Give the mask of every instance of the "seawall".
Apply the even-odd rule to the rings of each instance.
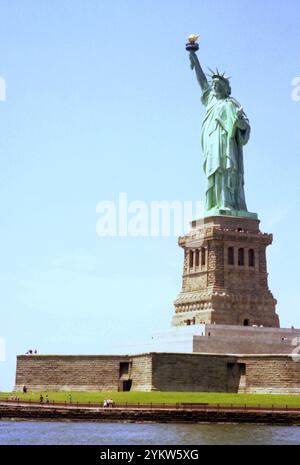
[[[268,410],[263,409],[255,410],[253,409],[249,410],[225,408],[224,409],[216,408],[203,409],[199,410],[184,408],[186,409],[128,409],[110,408],[112,409],[72,407],[72,408],[46,406],[12,405],[8,405],[0,404],[0,420],[55,421],[124,422],[144,422],[167,423],[196,423],[200,422],[211,423],[223,422],[238,423],[258,423],[273,424],[300,425],[300,411]]]

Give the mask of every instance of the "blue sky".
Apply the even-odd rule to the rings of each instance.
[[[297,0],[278,1],[214,0],[157,1],[129,0],[54,0],[47,2],[24,0],[0,0],[0,75],[6,79],[8,101],[0,103],[0,201],[1,205],[0,256],[0,301],[1,315],[0,334],[6,341],[7,361],[0,364],[0,390],[11,389],[14,383],[15,357],[29,348],[37,348],[40,353],[100,353],[111,350],[111,346],[142,339],[169,327],[173,311],[173,302],[181,286],[182,254],[175,238],[99,238],[96,233],[96,204],[103,200],[117,200],[119,192],[127,192],[129,200],[203,200],[204,182],[200,144],[200,128],[203,111],[200,101],[200,90],[190,69],[185,47],[186,37],[195,32],[201,35],[199,56],[204,68],[217,66],[231,76],[233,96],[241,102],[251,122],[252,132],[251,139],[245,150],[246,196],[249,210],[259,213],[262,231],[274,233],[274,243],[268,251],[270,288],[277,299],[282,326],[300,326],[299,254],[298,235],[299,228],[300,104],[291,98],[293,78],[300,76],[299,21],[300,6]]]

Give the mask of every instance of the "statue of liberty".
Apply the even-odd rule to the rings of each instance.
[[[217,71],[210,76],[212,80],[210,85],[200,65],[196,52],[199,46],[195,42],[198,36],[190,36],[189,42],[186,47],[190,54],[191,69],[195,69],[197,79],[202,90],[202,96],[201,100],[206,109],[205,115],[202,124],[201,143],[204,156],[203,168],[207,179],[205,210],[205,215],[222,214],[249,216],[254,215],[247,212],[244,190],[243,146],[248,142],[250,135],[250,126],[249,121],[241,106],[231,95],[230,79]]]

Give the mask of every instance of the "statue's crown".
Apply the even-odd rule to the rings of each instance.
[[[225,73],[220,74],[218,70],[216,67],[216,71],[214,71],[209,68],[210,73],[209,76],[212,80],[215,79],[219,79],[224,82],[227,88],[228,97],[231,94],[230,77],[226,76]]]
[[[219,79],[223,81],[227,84],[229,85],[230,77],[228,76],[226,76],[225,72],[221,74],[216,67],[216,71],[213,71],[213,70],[209,68],[209,70],[211,74],[207,75],[212,79]]]

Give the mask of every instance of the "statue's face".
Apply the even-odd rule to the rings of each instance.
[[[215,78],[212,82],[212,86],[213,92],[216,98],[223,98],[227,97],[227,92],[226,85],[222,80]]]

